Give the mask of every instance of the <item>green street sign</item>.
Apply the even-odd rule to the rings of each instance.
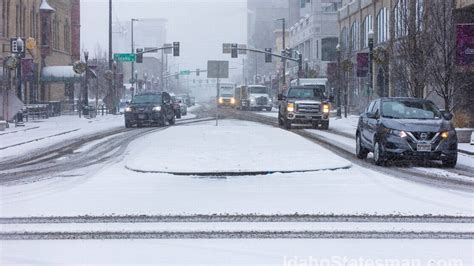
[[[115,54],[114,55],[114,59],[115,61],[124,62],[132,62],[136,61],[136,54],[132,53],[117,53]]]
[[[189,70],[182,70],[181,72],[180,70],[180,75],[190,75],[191,73],[191,71]]]

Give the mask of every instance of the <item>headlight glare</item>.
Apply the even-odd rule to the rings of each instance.
[[[161,111],[161,106],[155,106],[153,109],[153,111]]]
[[[444,132],[441,132],[440,136],[442,137],[440,138],[447,139],[449,136],[449,132],[447,131],[443,131]]]
[[[295,108],[294,103],[288,103],[287,106],[287,111],[290,112],[294,112]]]
[[[231,98],[230,102],[232,103],[230,104],[235,104],[235,98]]]
[[[132,108],[130,107],[126,107],[125,110],[125,112],[132,112]]]
[[[324,104],[323,107],[323,113],[327,113],[326,114],[330,112],[330,110],[328,109],[330,109],[328,104]]]

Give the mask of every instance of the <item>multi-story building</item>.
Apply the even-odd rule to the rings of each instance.
[[[281,23],[276,20],[283,18],[288,22],[289,12],[289,4],[288,0],[274,0],[270,1],[266,0],[247,0],[247,43],[249,47],[259,49],[271,48],[278,53],[276,49],[276,37],[273,31],[281,29]],[[267,76],[268,77],[275,75],[275,64],[265,64],[264,55],[262,54],[249,53],[245,62],[246,78],[249,83],[256,82],[263,82]]]
[[[312,77],[327,77],[327,64],[336,60],[336,48],[338,41],[338,28],[337,24],[338,18],[338,9],[341,5],[341,1],[335,0],[331,1],[313,0],[301,0],[296,3],[299,9],[299,18],[297,22],[290,27],[290,47],[302,53],[303,56],[305,72]],[[290,72],[293,77],[297,76],[298,66],[293,63]]]
[[[426,23],[429,19],[430,10],[435,9],[428,0],[416,0],[412,1],[400,0],[344,0],[342,8],[338,10],[339,16],[339,30],[341,54],[341,67],[345,73],[342,87],[349,95],[349,105],[358,110],[364,108],[367,102],[373,98],[387,96],[407,96],[416,94],[420,97],[431,97],[436,101],[436,93],[432,93],[432,89],[427,78],[427,56],[423,54],[425,49],[432,49],[424,46],[429,42],[424,42],[430,30]],[[459,13],[466,13],[473,14],[474,0],[458,0]],[[456,23],[473,23],[473,16],[468,15]],[[404,57],[414,53],[419,54],[418,61]],[[419,83],[418,87],[403,82],[403,79],[413,79],[413,83]],[[373,40],[372,61],[368,60],[370,52],[369,45]],[[411,64],[407,64],[403,60],[408,60]],[[371,69],[372,76],[367,69]]]
[[[66,101],[74,96],[74,84],[80,80],[79,76],[75,75],[72,69],[72,63],[80,58],[80,0],[0,0],[0,11],[2,18],[0,22],[0,61],[5,63],[5,59],[11,56],[10,45],[10,39],[21,37],[25,39],[34,39],[36,44],[34,48],[27,50],[25,58],[21,59],[22,75],[21,90],[16,89],[18,84],[15,70],[7,70],[2,63],[2,85],[0,90],[13,89],[24,103],[55,101]]]

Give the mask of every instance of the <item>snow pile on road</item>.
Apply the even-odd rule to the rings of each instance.
[[[248,172],[312,171],[347,168],[352,164],[329,151],[289,132],[250,122],[222,121],[218,127],[214,126],[213,122],[209,122],[199,125],[190,126],[185,130],[177,127],[171,128],[158,135],[150,135],[136,141],[130,145],[129,154],[133,155],[127,163],[127,168],[138,171],[151,172],[185,173]]]

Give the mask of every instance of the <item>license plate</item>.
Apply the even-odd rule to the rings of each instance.
[[[138,117],[140,119],[145,119],[145,114],[139,114]]]
[[[431,144],[417,144],[417,151],[422,152],[431,152]]]

